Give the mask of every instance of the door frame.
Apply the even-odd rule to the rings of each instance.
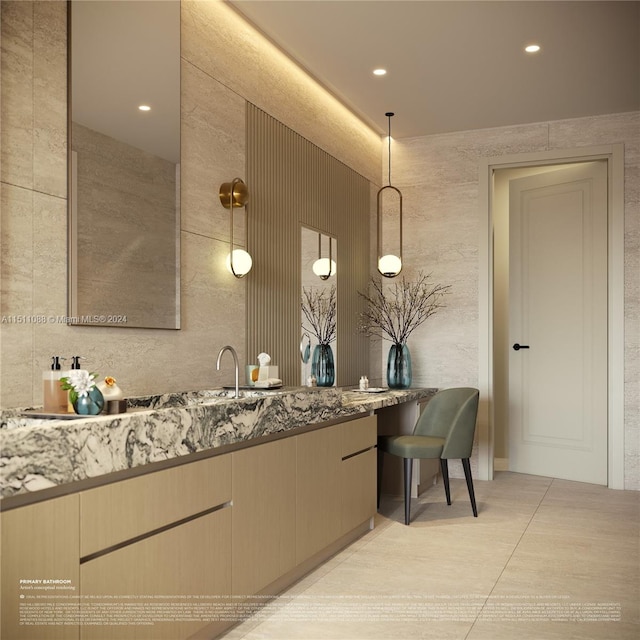
[[[561,164],[593,160],[606,160],[608,177],[608,331],[608,488],[624,489],[624,144],[616,144],[518,154],[481,159],[479,165],[480,232],[479,237],[479,355],[478,385],[480,392],[480,403],[478,411],[478,477],[482,480],[492,480],[494,472],[494,421],[493,404],[494,390],[493,367],[493,177],[496,170],[522,167]]]

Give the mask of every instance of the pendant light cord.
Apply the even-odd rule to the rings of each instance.
[[[392,112],[388,112],[385,114],[388,118],[388,174],[389,186],[391,186],[391,117],[395,114]]]

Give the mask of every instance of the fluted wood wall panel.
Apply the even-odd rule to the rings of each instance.
[[[251,194],[247,210],[248,248],[255,265],[247,278],[247,357],[250,362],[261,351],[267,351],[279,366],[284,385],[298,385],[300,373],[299,346],[301,331],[300,320],[301,264],[300,230],[302,225],[320,230],[337,238],[338,299],[337,386],[355,385],[360,375],[369,371],[368,340],[357,332],[357,323],[362,304],[356,292],[366,290],[368,276],[370,182],[362,176],[252,104],[247,104],[247,183]]]

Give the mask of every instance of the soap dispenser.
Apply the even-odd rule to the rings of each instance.
[[[68,413],[68,394],[66,390],[62,389],[60,379],[63,375],[60,364],[61,356],[53,356],[51,367],[43,373],[44,396],[43,409],[45,412],[58,413]]]
[[[79,370],[81,367],[80,362],[81,356],[71,356],[71,370]],[[71,413],[75,413],[75,410],[71,401],[69,397],[69,392],[65,390],[66,396],[66,412]],[[65,375],[68,375],[68,372],[65,372]]]

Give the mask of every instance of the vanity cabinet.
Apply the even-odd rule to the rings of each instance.
[[[209,623],[195,618],[193,597],[228,595],[231,589],[231,453],[85,491],[80,494],[80,578],[82,602],[90,620],[100,615],[113,623],[81,626],[80,640],[174,640],[187,637]],[[143,623],[158,618],[164,621],[151,624]]]
[[[209,598],[229,594],[231,585],[231,511],[227,507],[163,531],[82,564],[80,568],[80,577],[84,606],[105,608],[109,615],[121,618],[122,624],[107,626],[81,626],[80,640],[176,640],[186,638],[209,624],[208,620],[194,619],[199,604],[206,606],[212,602]],[[162,622],[145,625],[145,620],[163,618]],[[208,599],[201,601],[203,595]]]
[[[79,539],[78,523],[79,515],[79,495],[70,495],[0,513],[0,552],[2,559],[1,590],[1,618],[0,637],[13,640],[79,640],[79,627],[74,623],[77,615],[77,599],[79,583],[79,565],[78,561]],[[33,583],[21,583],[20,580],[60,580],[69,581],[62,590],[53,584]],[[44,617],[49,624],[33,624]],[[19,623],[22,608],[23,624]],[[71,624],[62,624],[65,617]],[[54,619],[60,620],[55,624],[50,623]]]
[[[375,416],[368,416],[297,436],[296,548],[297,563],[303,562],[373,516],[376,511],[376,452],[377,432]]]
[[[84,491],[80,495],[80,553],[83,558],[148,533],[225,504],[231,501],[231,454],[226,454],[163,470]]]
[[[377,442],[377,421],[374,415],[342,424],[341,437],[341,470],[340,474],[341,494],[341,533],[345,534],[369,518],[373,517],[376,513],[377,460],[376,446]]]
[[[232,623],[216,622],[214,602],[238,604],[256,594],[277,593],[365,532],[376,510],[376,416],[369,416],[317,427],[313,426],[272,441],[250,442],[242,449],[120,480],[0,513],[2,564],[2,638],[17,640],[178,640],[194,637],[211,639]],[[20,626],[20,607],[33,594],[56,594],[60,602],[57,615],[65,622]],[[20,580],[65,580],[74,589],[65,591],[21,590]]]
[[[294,436],[276,441],[258,445],[232,453],[233,473],[232,544],[232,594],[237,595],[250,595],[258,593],[265,587],[292,569],[296,565],[295,546],[296,442]]]
[[[341,517],[341,497],[342,435],[343,425],[337,425],[296,436],[297,452],[296,519],[296,560],[297,564],[306,560],[338,538],[342,534]]]
[[[339,550],[341,538],[372,518],[376,511],[376,416],[368,416],[316,429],[277,441],[258,445],[233,453],[233,555],[232,578],[234,594],[240,596],[277,591],[323,560],[322,553],[329,549]]]

